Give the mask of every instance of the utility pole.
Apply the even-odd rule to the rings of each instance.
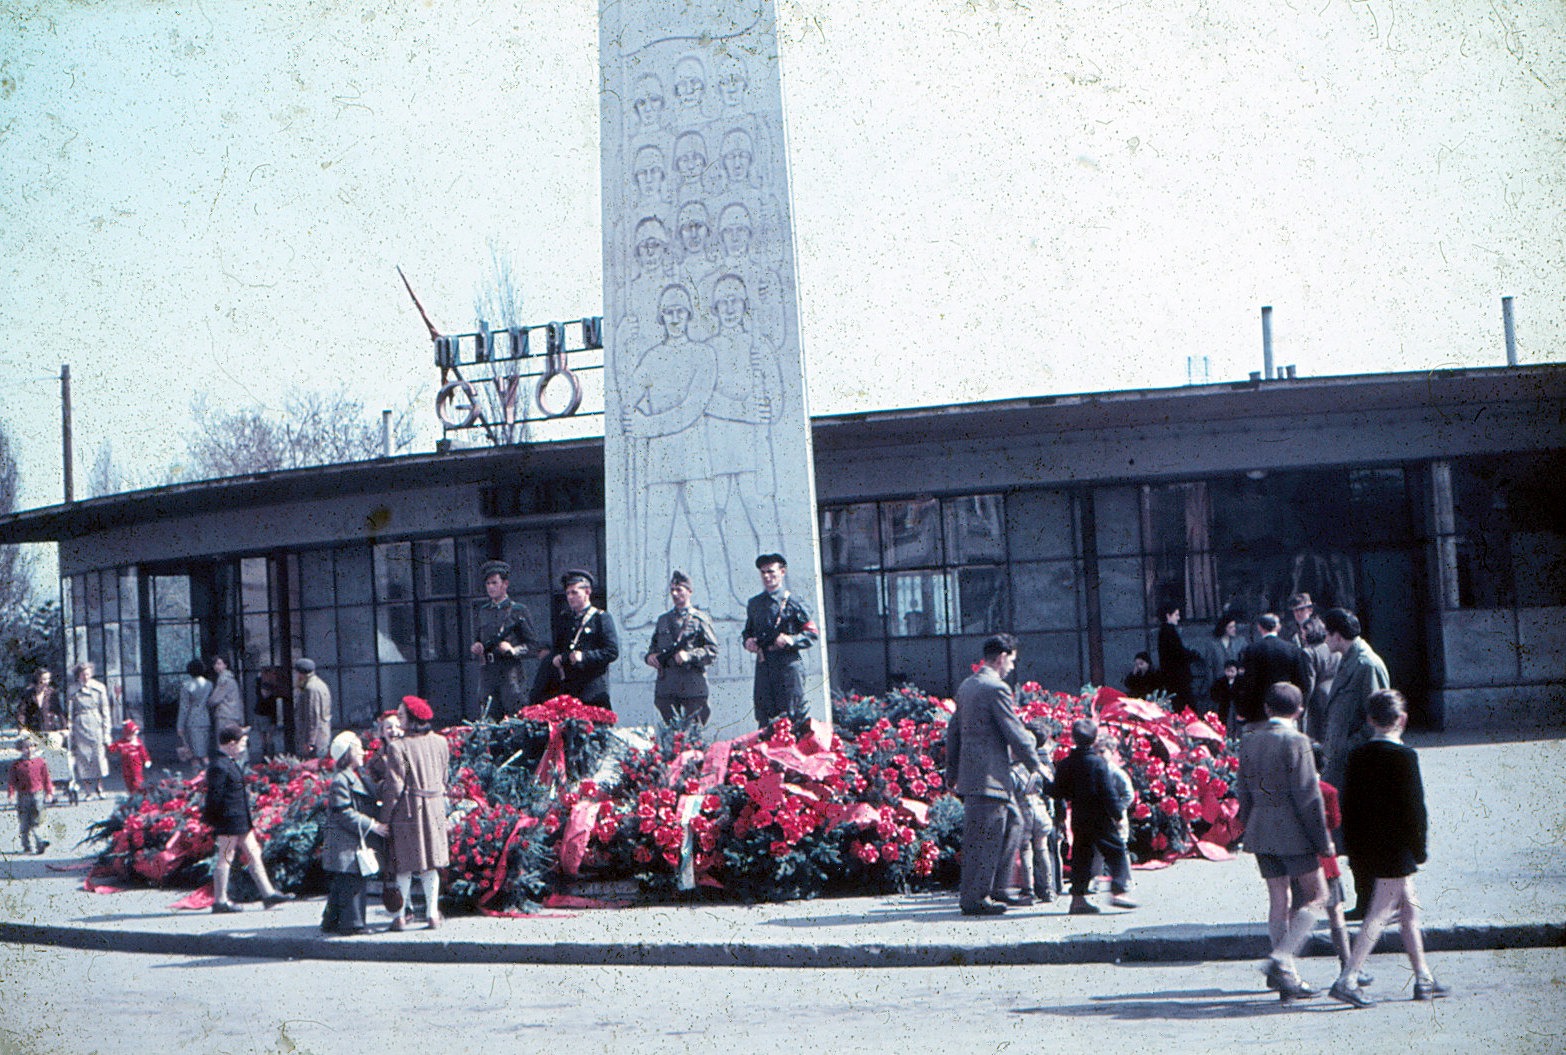
[[[68,503],[74,502],[73,469],[72,409],[70,383],[70,368],[68,364],[62,364],[61,376],[63,469],[64,501]]]

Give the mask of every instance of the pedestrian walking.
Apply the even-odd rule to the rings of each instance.
[[[1094,748],[1098,735],[1098,724],[1090,718],[1078,718],[1072,725],[1073,750],[1056,768],[1054,791],[1056,799],[1070,806],[1071,850],[1071,895],[1070,914],[1098,914],[1102,909],[1087,900],[1093,872],[1094,852],[1100,853],[1111,875],[1111,905],[1122,908],[1136,908],[1139,904],[1128,895],[1131,883],[1129,858],[1119,825],[1129,804],[1129,797],[1119,793],[1105,760]]]
[[[268,909],[291,899],[273,886],[262,859],[260,845],[253,829],[253,822],[240,759],[248,759],[248,729],[231,723],[218,731],[217,740],[219,755],[208,768],[206,775],[206,798],[201,819],[213,830],[217,844],[212,874],[213,878],[213,913],[235,913],[243,910],[229,899],[229,878],[236,852],[243,850],[246,865],[261,894],[264,907]]]
[[[11,764],[8,783],[8,797],[15,799],[22,852],[42,855],[51,843],[39,836],[32,834],[42,826],[44,802],[52,803],[54,799],[53,783],[44,760],[36,755],[36,745],[31,735],[22,735],[15,744],[22,756]]]
[[[387,742],[383,749],[386,759],[378,821],[387,826],[389,867],[395,875],[401,903],[392,922],[392,931],[406,930],[413,876],[417,875],[426,901],[428,929],[438,929],[444,921],[439,908],[440,870],[449,864],[449,847],[446,817],[446,776],[450,755],[446,739],[433,730],[433,710],[425,699],[406,695],[398,712],[406,735]]]

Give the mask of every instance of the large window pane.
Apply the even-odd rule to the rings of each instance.
[[[882,539],[886,566],[892,568],[923,567],[940,565],[942,557],[940,534],[940,503],[934,499],[882,502]]]
[[[964,634],[985,634],[1010,630],[1010,620],[1005,569],[1000,567],[971,567],[951,571],[952,613],[953,620],[949,632]]]
[[[945,575],[938,572],[891,573],[887,577],[888,633],[894,637],[923,637],[947,634],[948,630]]]
[[[387,702],[399,701],[405,696],[419,694],[417,665],[412,663],[382,663],[379,668],[379,699]],[[373,720],[378,708],[367,713],[361,718],[358,712],[351,712],[346,715],[348,725],[359,725]]]
[[[1106,628],[1144,627],[1147,623],[1144,594],[1145,589],[1141,559],[1133,557],[1102,560],[1099,562],[1100,594],[1100,607],[1102,622]]]
[[[878,642],[852,642],[834,643],[830,651],[833,689],[841,692],[874,695],[883,691],[887,684],[884,645]]]
[[[439,539],[414,542],[413,547],[413,566],[416,582],[417,596],[424,598],[443,598],[456,596],[460,593],[458,581],[455,546],[452,539]]]
[[[254,671],[273,662],[273,655],[269,613],[263,612],[248,613],[243,616],[244,644],[244,669]]]
[[[1007,543],[1003,515],[1004,505],[1000,495],[977,495],[945,500],[944,504],[946,555],[948,564],[1000,563],[1006,560]]]
[[[1074,556],[1075,527],[1073,523],[1070,494],[1059,491],[1023,491],[1006,495],[1007,543],[1013,560],[1026,559],[1067,558]]]
[[[159,620],[185,620],[191,617],[190,585],[187,576],[163,576],[155,576],[153,581],[156,617]]]
[[[837,571],[864,571],[880,569],[881,555],[877,507],[873,502],[855,505],[830,508],[822,511],[821,545],[824,570],[829,573]]]
[[[74,612],[78,609],[74,597],[75,589],[74,585],[75,579],[71,577],[63,577],[60,582],[63,625],[70,626],[75,624]]]
[[[336,603],[340,605],[352,605],[369,604],[372,600],[371,548],[367,546],[340,547],[335,554],[335,578],[337,594]]]
[[[121,656],[121,640],[119,623],[106,623],[103,628],[103,649],[101,675],[117,679],[122,673]]]
[[[550,574],[550,564],[548,554],[548,535],[543,530],[508,532],[503,541],[503,552],[511,568],[510,587],[515,592],[527,592],[551,589],[556,578]],[[472,595],[476,597],[482,594],[483,584],[479,579],[480,561],[473,565],[469,572],[473,579]],[[591,546],[590,539],[579,539],[574,544],[580,548]],[[594,570],[596,566],[595,562],[579,566]]]
[[[420,657],[425,660],[461,660],[466,654],[466,644],[462,636],[460,618],[461,610],[459,602],[426,603],[419,608],[422,630],[420,641]],[[535,621],[535,632],[547,633],[547,627],[543,628]]]
[[[376,632],[373,623],[373,610],[369,605],[337,608],[339,638],[338,643],[339,660],[343,665],[375,663],[377,657]]]
[[[1012,565],[1013,602],[1016,632],[1073,629],[1080,627],[1080,579],[1075,562],[1055,561],[1046,563]]]
[[[242,613],[266,612],[270,607],[268,587],[267,559],[263,557],[243,558],[239,562],[241,595],[240,600]]]
[[[102,626],[89,626],[88,631],[88,647],[87,660],[95,665],[95,673],[101,677],[107,672],[104,660],[104,631]]]
[[[880,595],[880,578],[875,575],[835,575],[827,580],[827,610],[830,641],[837,642],[880,638],[884,635],[883,610]]]
[[[301,626],[303,658],[310,658],[320,666],[335,667],[338,663],[338,635],[335,612],[331,609],[303,611],[296,622]]]
[[[1081,689],[1086,679],[1081,658],[1081,635],[1075,633],[1021,634],[1017,662],[1017,675],[1019,682],[1036,681],[1046,690],[1074,693]]]
[[[945,639],[897,639],[888,643],[888,683],[893,684],[910,684],[928,692],[945,695],[952,691],[951,677],[948,665],[948,648]]]
[[[1133,487],[1098,488],[1094,493],[1094,508],[1097,548],[1100,556],[1114,556],[1140,553],[1140,504],[1137,492]]]
[[[120,618],[119,601],[119,579],[117,573],[112,570],[102,572],[101,581],[103,618],[105,622],[118,622]]]
[[[413,582],[414,574],[411,542],[378,544],[374,548],[375,598],[380,602],[412,600],[413,595]]]
[[[377,657],[381,664],[411,662],[416,655],[414,606],[410,604],[378,605],[377,612]]]
[[[139,675],[141,670],[140,647],[140,623],[128,622],[121,625],[121,662],[124,673],[128,676]]]
[[[134,568],[120,569],[119,575],[118,592],[120,599],[122,623],[141,619],[138,580],[138,571]]]
[[[302,552],[298,557],[298,589],[301,606],[305,608],[331,607],[335,599],[335,577],[332,552],[328,550]]]
[[[462,665],[456,661],[424,664],[424,681],[425,697],[430,700],[437,714],[448,716],[448,720],[463,716],[465,697],[462,687]],[[491,717],[499,717],[492,712]]]
[[[189,623],[159,623],[156,632],[156,642],[159,672],[166,674],[183,673],[186,666],[192,659],[201,659],[196,625]]]
[[[370,725],[380,710],[376,668],[372,666],[343,668],[339,675],[340,692],[334,694],[336,717],[333,725],[338,728],[350,727],[361,728]]]
[[[85,581],[86,621],[89,625],[103,622],[101,579],[99,572],[89,572],[84,576]]]

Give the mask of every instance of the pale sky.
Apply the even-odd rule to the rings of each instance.
[[[1566,5],[1554,0],[1227,0],[1113,7],[1088,0],[803,0],[779,3],[802,318],[814,413],[1185,383],[1187,355],[1210,356],[1213,381],[1242,379],[1261,364],[1259,306],[1273,305],[1276,358],[1310,375],[1502,364],[1500,297],[1515,296],[1522,363],[1566,360]],[[75,385],[78,495],[100,442],[109,439],[122,466],[151,473],[180,458],[192,395],[277,405],[291,386],[342,386],[375,410],[422,388],[427,422],[437,379],[424,329],[394,274],[401,263],[444,330],[469,329],[491,241],[511,251],[528,323],[601,314],[596,5],[590,0],[283,2],[0,2],[0,414],[20,451],[24,507],[60,501],[58,367],[69,361]]]

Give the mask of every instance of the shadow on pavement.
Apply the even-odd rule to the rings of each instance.
[[[1262,1016],[1303,1012],[1327,1012],[1351,1009],[1320,996],[1310,999],[1285,1002],[1269,992],[1211,990],[1192,990],[1093,997],[1091,1003],[1053,1007],[1013,1008],[1010,1013],[1021,1015],[1048,1015],[1077,1018],[1105,1018],[1127,1021],[1165,1019],[1174,1021],[1252,1018]]]

